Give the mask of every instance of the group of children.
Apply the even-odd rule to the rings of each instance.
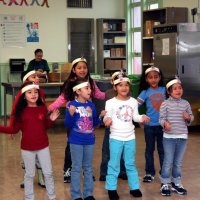
[[[93,195],[94,183],[94,178],[92,170],[92,162],[94,153],[95,135],[94,130],[100,123],[104,122],[109,138],[109,144],[105,150],[107,158],[104,169],[104,173],[100,174],[100,180],[105,181],[105,186],[110,200],[118,200],[119,196],[117,192],[117,180],[120,173],[120,163],[122,159],[125,167],[125,179],[128,179],[128,183],[130,190],[130,194],[134,197],[142,197],[137,169],[135,163],[136,146],[135,129],[133,121],[143,124],[144,128],[146,146],[145,153],[145,157],[146,163],[145,168],[146,174],[143,179],[144,182],[152,182],[155,176],[154,157],[155,144],[157,143],[157,147],[160,163],[160,168],[161,194],[165,196],[171,196],[171,190],[183,195],[188,194],[181,182],[181,167],[183,158],[187,143],[188,133],[187,126],[192,122],[193,118],[191,108],[188,102],[182,99],[183,90],[179,78],[171,79],[164,88],[162,71],[156,67],[149,67],[143,73],[140,85],[140,93],[137,99],[132,98],[130,92],[131,84],[130,80],[123,71],[116,72],[112,75],[113,95],[107,98],[105,108],[98,117],[94,104],[91,101],[93,97],[101,99],[105,99],[105,93],[100,91],[95,82],[90,76],[85,58],[77,58],[72,63],[72,68],[71,73],[64,84],[60,95],[53,104],[46,108],[44,94],[36,81],[32,82],[28,81],[28,75],[23,79],[24,83],[14,102],[11,114],[11,121],[8,127],[0,126],[0,133],[16,134],[20,129],[22,131],[21,148],[21,152],[25,168],[24,184],[25,192],[25,199],[29,199],[34,200],[33,180],[35,173],[36,157],[38,160],[44,176],[48,199],[52,200],[56,200],[53,176],[46,129],[49,128],[59,115],[58,108],[65,103],[66,107],[65,125],[67,130],[67,145],[65,153],[64,176],[64,182],[71,182],[70,186],[71,196],[73,200],[95,200]],[[146,115],[140,115],[138,112],[138,106],[142,105],[144,102],[146,106]],[[81,191],[80,177],[83,172],[83,191]],[[52,112],[48,117],[48,110]],[[166,95],[170,96],[166,100]]]

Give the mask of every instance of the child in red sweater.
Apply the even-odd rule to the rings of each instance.
[[[31,82],[26,82],[22,87],[21,91],[21,95],[18,100],[15,109],[14,114],[14,118],[12,126],[0,126],[0,133],[14,134],[18,133],[20,129],[22,131],[21,146],[21,151],[26,170],[25,171],[24,183],[25,187],[25,200],[31,199],[34,200],[33,180],[35,173],[35,161],[37,156],[42,168],[45,179],[46,186],[48,198],[50,200],[56,200],[55,192],[54,187],[54,181],[52,172],[52,168],[49,147],[48,137],[45,129],[49,128],[59,115],[58,109],[52,112],[48,119],[48,111],[41,98],[39,90],[39,86]]]
[[[24,83],[28,81],[33,82],[36,84],[39,84],[39,78],[35,70],[29,71],[28,70],[23,72],[22,71],[21,78],[22,82]],[[38,185],[43,188],[45,188],[45,184],[42,170],[39,162],[36,156],[36,166],[38,178]],[[9,126],[13,126],[14,116],[15,109],[18,101],[21,95],[21,91],[19,91],[16,96],[12,105],[12,108],[10,116]],[[42,100],[45,104],[45,94],[43,90],[41,88],[39,91],[41,95]],[[21,188],[24,188],[24,179],[20,185]],[[23,160],[22,160],[21,164],[23,169],[25,170],[25,168]]]

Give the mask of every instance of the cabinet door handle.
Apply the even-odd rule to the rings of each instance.
[[[182,74],[184,74],[184,65],[182,65]]]

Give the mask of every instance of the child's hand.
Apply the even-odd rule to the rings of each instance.
[[[188,121],[189,122],[190,122],[190,118],[191,119],[189,114],[187,112],[183,112],[183,116],[184,120]]]
[[[105,116],[107,112],[108,111],[102,110],[99,116],[100,118]]]
[[[107,118],[105,122],[104,123],[106,127],[107,127],[111,126],[112,122],[112,118]]]
[[[70,105],[70,107],[68,109],[71,116],[73,116],[76,110],[76,107],[74,105]]]
[[[170,131],[171,130],[171,126],[169,122],[167,121],[165,122],[164,123],[164,130],[166,131]]]
[[[53,121],[55,121],[58,117],[60,114],[59,110],[57,109],[55,109],[55,111],[54,109],[50,115],[50,119]]]
[[[143,115],[142,118],[142,122],[146,124],[148,124],[150,120],[150,119],[147,115]]]

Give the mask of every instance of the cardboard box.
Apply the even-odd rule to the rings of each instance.
[[[145,27],[144,34],[145,32],[145,37],[152,37],[153,35],[153,31],[154,21],[152,20],[148,20],[145,22],[145,26],[144,29]]]
[[[61,73],[70,73],[71,71],[72,66],[71,63],[64,63],[66,64],[62,64],[61,67]]]
[[[115,57],[116,56],[116,52],[115,48],[111,48],[110,52],[111,50],[111,57]]]
[[[116,60],[106,59],[105,62],[105,69],[121,69],[121,60]]]
[[[125,69],[127,68],[127,61],[125,60],[120,61],[122,62],[121,65],[122,68]]]
[[[126,32],[126,23],[124,23],[126,22],[122,23],[122,31],[125,32]]]
[[[103,39],[104,44],[108,44],[108,39]]]
[[[114,37],[114,43],[121,43],[126,44],[126,37],[124,36],[116,36],[118,37]]]
[[[116,53],[116,57],[121,57],[122,56],[121,53],[121,48],[117,48],[115,49]]]
[[[108,23],[103,23],[103,32],[108,32],[108,27],[109,27]]]
[[[48,81],[49,83],[54,82],[60,82],[61,78],[61,77],[60,73],[54,72],[52,72],[48,74]]]
[[[104,58],[110,57],[110,50],[104,50],[103,53]]]

